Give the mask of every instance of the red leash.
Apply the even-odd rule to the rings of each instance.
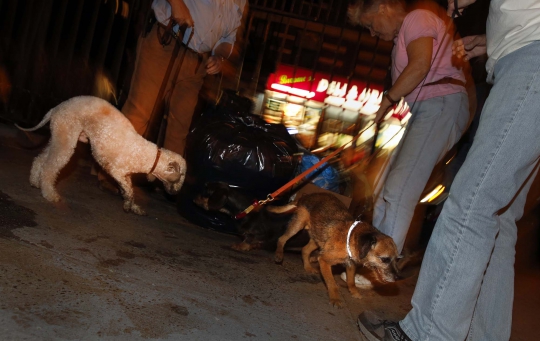
[[[243,211],[237,214],[234,218],[238,220],[244,217],[251,212],[254,208],[272,201],[284,192],[297,183],[309,174],[314,170],[340,152],[344,149],[350,144],[356,141],[360,136],[360,135],[366,131],[374,125],[378,126],[374,122],[361,131],[351,140],[328,155],[305,171],[300,174],[281,187],[277,190],[267,196],[267,198],[263,200],[255,201]]]

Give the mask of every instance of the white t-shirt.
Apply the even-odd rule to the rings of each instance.
[[[194,33],[189,42],[189,47],[197,52],[204,53],[214,50],[216,46],[224,42],[234,44],[236,37],[236,31],[241,24],[242,16],[246,2],[246,0],[184,0],[185,5],[187,6],[194,21]],[[157,20],[167,26],[171,13],[171,6],[167,0],[154,0],[152,6]],[[183,41],[186,45],[191,34],[191,28],[187,28]]]
[[[486,64],[486,68],[488,73],[488,82],[492,82],[493,78],[493,70],[498,60],[510,53],[535,41],[540,40],[540,0],[491,0],[489,14],[487,21],[486,31],[488,60]]]

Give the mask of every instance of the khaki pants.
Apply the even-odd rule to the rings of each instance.
[[[131,122],[139,134],[143,135],[148,127],[151,114],[160,88],[173,52],[175,41],[166,46],[162,46],[159,42],[157,35],[157,23],[151,30],[145,37],[140,36],[137,48],[137,56],[129,94],[122,111]],[[164,148],[183,155],[189,129],[197,102],[199,92],[203,84],[203,80],[206,75],[206,56],[201,62],[197,54],[192,51],[181,48],[169,79],[164,98],[170,90],[171,82],[179,63],[184,55],[181,67],[170,101]]]

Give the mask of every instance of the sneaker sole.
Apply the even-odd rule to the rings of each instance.
[[[359,328],[361,332],[361,336],[362,336],[364,340],[369,341],[380,341],[382,340],[376,337],[366,329],[364,325],[358,321],[357,323]]]

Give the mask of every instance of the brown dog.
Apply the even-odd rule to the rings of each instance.
[[[280,264],[283,260],[283,248],[287,240],[303,229],[307,229],[311,238],[309,242],[302,250],[302,258],[305,270],[310,273],[318,273],[317,269],[313,268],[309,260],[311,252],[320,249],[318,259],[320,271],[327,286],[331,304],[337,307],[342,307],[342,302],[339,296],[339,290],[332,273],[332,265],[346,264],[347,286],[353,297],[362,298],[354,282],[355,277],[356,265],[362,265],[372,269],[376,272],[382,282],[394,282],[397,276],[396,261],[398,257],[398,251],[392,238],[384,234],[369,224],[361,222],[355,222],[345,206],[341,201],[331,194],[323,193],[315,193],[302,196],[295,205],[291,204],[283,206],[270,208],[275,214],[297,209],[289,224],[285,233],[279,238],[275,255],[275,261]]]

